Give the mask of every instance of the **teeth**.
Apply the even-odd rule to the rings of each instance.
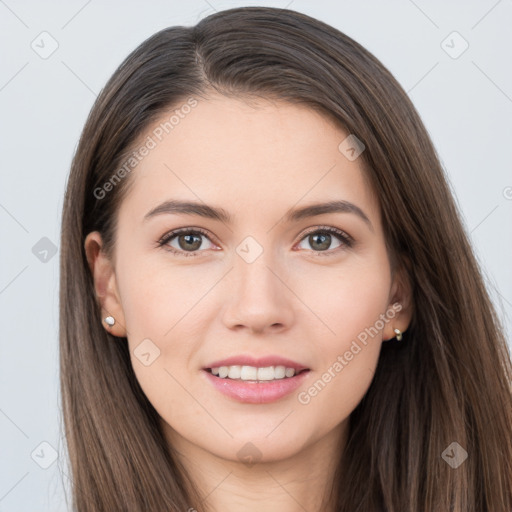
[[[274,367],[274,378],[279,379],[285,378],[286,372],[286,370],[284,366],[278,366]],[[289,370],[293,370],[293,374],[295,374],[295,370],[291,369]]]
[[[285,372],[285,376],[287,377],[291,377],[294,376],[295,372],[296,371],[292,368],[286,368]]]
[[[229,367],[228,378],[233,379],[239,379],[241,376],[241,366],[231,366]]]
[[[224,366],[211,369],[211,373],[221,378],[225,378],[248,381],[250,380],[267,381],[293,377],[296,374],[295,369],[282,366],[273,366],[260,368],[249,366],[241,366],[235,365],[233,366]]]
[[[240,379],[243,380],[257,380],[258,376],[258,370],[256,367],[246,366],[242,366]]]
[[[257,376],[258,380],[262,380],[266,381],[270,380],[274,380],[275,376],[274,367],[266,367],[264,368],[258,368],[257,372]]]

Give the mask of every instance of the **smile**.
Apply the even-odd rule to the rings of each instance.
[[[284,366],[275,366],[261,367],[234,365],[232,366],[222,366],[209,369],[212,374],[221,378],[226,378],[234,380],[251,381],[267,381],[278,380],[292,377],[299,373],[293,368],[288,368]]]

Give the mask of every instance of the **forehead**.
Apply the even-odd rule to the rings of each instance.
[[[170,198],[188,199],[221,205],[225,210],[235,211],[238,217],[275,207],[277,215],[280,210],[303,203],[344,199],[364,206],[369,216],[378,216],[378,209],[365,178],[360,159],[351,160],[338,148],[349,134],[331,119],[308,107],[281,101],[235,99],[213,94],[206,99],[197,97],[195,107],[184,108],[186,101],[169,109],[147,129],[139,140],[138,147],[145,143],[150,148],[129,177],[134,180],[125,201],[129,203],[130,210],[145,213],[159,202]]]

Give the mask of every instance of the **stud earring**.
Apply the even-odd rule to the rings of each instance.
[[[396,339],[397,341],[401,341],[402,339],[402,333],[399,329],[395,328],[394,331],[396,335]]]
[[[105,323],[111,327],[115,324],[115,320],[114,317],[110,316],[108,316],[104,318]]]

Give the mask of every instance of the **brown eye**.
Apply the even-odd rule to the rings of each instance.
[[[204,251],[200,250],[203,245],[203,240],[205,239],[209,240],[207,233],[200,230],[183,229],[173,231],[167,234],[158,242],[158,246],[166,248],[177,255],[190,256],[195,256]]]
[[[200,248],[202,244],[202,238],[201,240],[202,235],[192,234],[186,234],[182,235],[177,235],[176,239],[178,242],[179,248],[186,251],[191,251],[196,250]]]
[[[315,248],[321,251],[328,250],[330,247],[332,240],[331,235],[326,233],[317,233],[308,236],[308,241],[311,247]]]
[[[307,233],[305,237],[301,241],[301,243],[307,242],[313,251],[319,253],[326,252],[329,254],[338,252],[337,249],[345,247],[352,247],[353,241],[351,237],[342,231],[332,227],[326,227],[321,229]],[[338,242],[337,246],[332,247],[332,243],[337,240]]]

